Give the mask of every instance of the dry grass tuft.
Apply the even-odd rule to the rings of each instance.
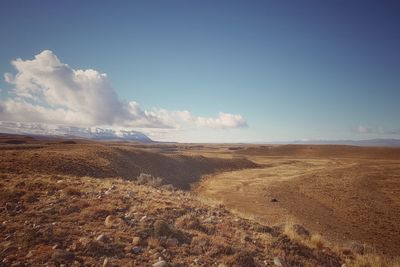
[[[81,196],[82,192],[77,188],[73,187],[69,186],[71,187],[68,187],[63,190],[66,195],[69,196]]]
[[[120,257],[124,255],[124,248],[122,244],[110,242],[108,243],[99,242],[101,241],[91,240],[85,247],[84,254],[90,256],[96,257],[99,258],[103,256],[120,256]]]
[[[160,237],[164,236],[169,237],[174,235],[174,229],[172,229],[170,225],[163,220],[158,220],[154,223],[153,228],[155,238],[156,237]]]
[[[302,238],[298,235],[294,229],[294,222],[289,220],[289,221],[286,222],[283,229],[283,233],[289,237],[290,239],[295,240],[302,240]]]
[[[191,214],[185,214],[177,219],[175,223],[175,225],[178,229],[193,230],[202,231],[204,230],[198,218]]]
[[[313,247],[317,248],[318,249],[323,249],[325,247],[326,243],[322,236],[319,234],[313,234],[310,239],[308,243]]]
[[[161,244],[159,239],[154,237],[149,237],[147,240],[147,245],[151,248],[158,248],[162,245]]]
[[[28,203],[33,203],[38,201],[40,196],[41,195],[35,192],[29,192],[22,198]]]
[[[360,255],[358,254],[353,261],[350,262],[349,266],[356,267],[400,267],[400,259],[388,259],[380,256],[376,254],[368,253],[369,254]]]
[[[163,183],[163,179],[160,177],[155,177],[149,174],[144,173],[140,173],[140,174],[136,179],[139,184],[144,185],[148,185],[154,187],[158,187],[162,185]]]
[[[26,194],[27,193],[23,190],[1,190],[0,193],[0,202],[6,203],[7,202],[13,202],[15,203],[19,201],[22,196]]]
[[[224,238],[217,236],[211,236],[204,234],[200,234],[192,238],[191,243],[191,251],[196,255],[208,255],[209,257],[216,258],[214,257],[233,255],[235,252],[234,248],[229,245]]]
[[[289,237],[292,240],[298,241],[311,248],[315,248],[320,250],[327,246],[327,244],[323,237],[319,234],[313,234],[311,235],[308,230],[303,227],[302,225],[293,223],[293,221],[287,221],[284,226],[283,233]]]
[[[245,251],[240,251],[237,253],[233,255],[226,258],[226,262],[229,266],[242,267],[255,267],[257,266],[255,262],[253,257],[253,253],[249,251],[243,250]]]
[[[210,244],[209,253],[212,257],[215,257],[221,255],[230,255],[234,254],[235,250],[234,249],[231,245],[226,243],[226,240],[219,236],[211,236],[210,240]]]
[[[191,243],[192,252],[197,255],[201,255],[207,251],[211,245],[211,242],[210,237],[204,234],[201,234],[192,238]]]
[[[311,238],[310,237],[310,233],[303,225],[292,222],[294,221],[288,220],[285,224],[283,228],[283,233],[287,235],[290,238],[294,240],[300,241]]]

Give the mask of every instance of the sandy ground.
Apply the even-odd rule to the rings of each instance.
[[[227,208],[244,216],[262,222],[270,224],[277,224],[293,221],[301,223],[313,231],[321,233],[328,240],[342,244],[349,243],[355,241],[373,246],[378,252],[391,255],[400,255],[400,160],[396,159],[396,152],[391,149],[367,149],[364,154],[352,153],[351,149],[345,147],[341,153],[337,153],[337,158],[330,155],[329,147],[314,147],[314,150],[321,149],[313,155],[293,149],[285,150],[278,153],[266,151],[263,156],[261,151],[248,153],[248,159],[260,164],[262,168],[219,173],[207,176],[193,189],[203,201],[214,202],[224,204]],[[278,202],[270,202],[274,198]],[[295,157],[286,154],[295,154]]]

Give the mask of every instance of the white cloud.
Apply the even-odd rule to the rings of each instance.
[[[247,127],[247,123],[245,119],[240,115],[231,114],[222,112],[220,112],[216,118],[208,117],[199,117],[192,115],[188,110],[182,111],[170,111],[163,109],[156,109],[148,113],[162,120],[162,122],[169,125],[173,125],[178,126],[175,128],[179,128],[179,126],[187,124],[192,125],[199,127],[218,129],[237,128]]]
[[[247,122],[245,121],[241,115],[235,115],[227,113],[220,112],[218,117],[216,118],[209,118],[199,117],[195,119],[197,125],[201,127],[220,128],[232,128],[245,127],[247,126]]]
[[[247,126],[246,122],[241,115],[236,115],[220,112],[217,118],[195,117],[188,111],[170,111],[159,108],[144,111],[136,101],[128,101],[120,100],[108,80],[107,75],[92,69],[73,69],[69,65],[62,63],[52,51],[45,50],[30,60],[15,59],[11,63],[17,71],[15,75],[8,73],[4,75],[5,81],[13,85],[11,97],[0,103],[0,120],[8,121],[31,122],[85,126],[109,125],[119,127],[130,127],[146,129],[182,129],[188,125],[192,126],[214,128],[234,128]]]
[[[14,98],[9,99],[2,103],[2,112],[0,116],[2,120],[29,121],[49,123],[62,123],[76,125],[113,125],[117,124],[131,126],[144,125],[148,127],[166,127],[159,119],[143,111],[136,102],[128,102],[119,100],[115,92],[109,83],[106,74],[90,69],[85,70],[73,69],[66,64],[61,63],[54,53],[46,49],[32,60],[26,60],[18,59],[11,62],[17,71],[17,75],[5,74],[5,80],[14,85]]]

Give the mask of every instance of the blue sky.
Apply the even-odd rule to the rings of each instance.
[[[208,142],[253,142],[307,139],[339,139],[400,138],[400,5],[395,1],[337,1],[2,1],[0,9],[0,28],[2,35],[0,46],[0,73],[19,73],[10,62],[15,59],[30,60],[45,50],[51,50],[61,63],[68,64],[71,69],[93,69],[107,74],[108,81],[121,101],[136,101],[142,111],[165,109],[171,119],[177,111],[190,111],[191,121],[173,121],[173,130],[147,131],[145,125],[130,124],[161,140]],[[19,85],[1,80],[1,102],[18,97],[14,90]],[[219,112],[241,116],[240,122],[220,125]],[[22,116],[14,116],[11,112],[25,112],[20,110],[3,111],[2,120],[19,120]],[[91,124],[107,124],[107,121],[88,120]],[[33,122],[48,122],[42,117],[33,117]]]

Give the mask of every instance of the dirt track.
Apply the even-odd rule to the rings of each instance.
[[[379,252],[391,255],[399,255],[400,241],[400,160],[395,158],[400,156],[399,150],[375,148],[368,149],[362,148],[342,147],[339,151],[337,146],[314,146],[310,149],[300,146],[288,146],[263,149],[252,148],[239,151],[243,155],[247,155],[249,159],[259,164],[263,164],[264,168],[221,173],[205,177],[195,188],[196,193],[205,201],[218,202],[243,215],[266,223],[279,224],[289,220],[300,222],[312,230],[320,233],[329,240],[343,244],[355,241],[373,246]],[[279,202],[270,202],[274,197]]]

